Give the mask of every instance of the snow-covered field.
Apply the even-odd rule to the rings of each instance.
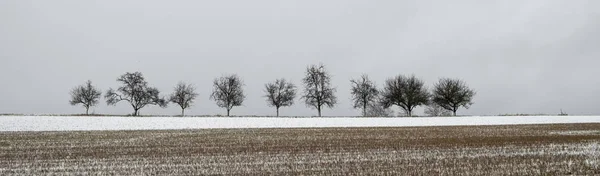
[[[292,128],[173,130],[110,131],[26,132],[0,132],[0,175],[600,175],[600,133],[596,133],[600,127],[600,123],[576,124],[485,126],[417,127],[405,128]]]
[[[352,117],[344,118],[278,118],[256,117],[236,117],[234,118],[220,117],[105,117],[51,116],[0,116],[0,131],[77,131],[100,130],[146,130],[169,129],[197,129],[220,128],[299,128],[322,127],[397,127],[420,126],[451,126],[474,125],[503,125],[526,124],[547,124],[570,123],[600,123],[600,116],[489,116],[417,118],[356,118]]]

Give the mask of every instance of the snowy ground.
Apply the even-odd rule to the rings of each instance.
[[[600,127],[600,123],[580,124],[526,125],[381,128],[271,128],[180,130],[102,131],[34,132],[0,132],[0,175],[487,175],[600,175],[600,133],[595,133]]]
[[[245,118],[239,117],[234,118],[212,117],[191,117],[187,118],[175,117],[85,117],[67,116],[63,117],[59,116],[0,116],[0,131],[77,131],[100,130],[145,130],[168,129],[197,129],[220,128],[298,128],[321,127],[395,127],[418,126],[451,126],[474,125],[501,125],[524,124],[547,124],[570,123],[600,123],[600,116],[499,116],[447,117],[425,118],[265,118],[249,117]]]

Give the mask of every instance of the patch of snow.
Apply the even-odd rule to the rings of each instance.
[[[596,142],[592,142],[594,143],[589,143],[586,147],[586,154],[587,158],[585,161],[586,164],[590,167],[596,169],[600,169],[600,143]]]
[[[96,117],[74,116],[0,116],[0,131],[79,131],[102,130],[155,130],[178,129],[200,129],[223,128],[291,128],[336,127],[405,127],[428,126],[462,126],[485,125],[541,124],[576,123],[600,123],[600,116],[494,116],[450,117],[403,118],[358,118],[354,117],[342,118],[282,118],[260,117],[144,117]]]
[[[552,132],[549,134],[564,135],[589,135],[600,134],[600,130],[580,130],[576,131],[566,131]]]

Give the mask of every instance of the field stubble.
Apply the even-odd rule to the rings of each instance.
[[[600,175],[600,124],[557,124],[549,125],[477,126],[443,127],[365,128],[268,129],[217,129],[195,130],[141,131],[46,132],[0,132],[0,175],[92,174],[97,175],[199,175],[211,174],[244,175],[436,175]]]

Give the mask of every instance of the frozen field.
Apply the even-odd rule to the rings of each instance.
[[[400,127],[387,128],[286,128],[238,129],[168,130],[117,131],[11,132],[0,132],[0,175],[369,175],[577,175],[600,175],[600,123],[578,124],[515,125],[493,126]],[[338,121],[330,121],[331,125],[343,125]],[[88,129],[93,124],[84,124]],[[394,123],[409,122],[402,120]],[[456,125],[450,122],[445,121],[449,125]],[[75,118],[77,122],[85,121]],[[431,124],[421,121],[423,125]],[[204,122],[191,120],[195,123]]]
[[[100,130],[151,130],[174,129],[199,129],[222,128],[301,128],[324,127],[395,127],[428,126],[453,126],[476,125],[502,125],[525,124],[548,124],[571,123],[600,123],[600,116],[504,116],[458,117],[414,118],[344,118],[339,117],[333,118],[265,118],[236,117],[234,118],[218,117],[187,117],[183,118],[179,117],[82,117],[68,116],[64,117],[56,116],[0,116],[0,131],[77,131]]]

